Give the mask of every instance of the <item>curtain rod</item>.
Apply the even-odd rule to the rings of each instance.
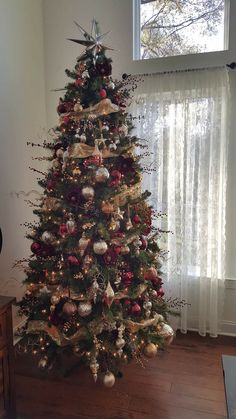
[[[216,69],[220,69],[225,68],[225,66],[218,66],[214,67],[206,67],[194,69],[185,69],[173,70],[160,72],[144,73],[140,73],[136,75],[138,76],[148,76],[157,75],[168,74],[184,72],[189,72],[205,70]],[[229,64],[226,64],[226,66],[232,70],[236,69],[236,62],[233,62]]]

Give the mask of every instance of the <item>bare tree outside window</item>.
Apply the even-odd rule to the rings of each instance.
[[[225,4],[226,0],[141,0],[141,8],[140,12],[141,18],[141,58],[143,59],[172,56],[223,50],[225,49],[224,33],[225,11]]]

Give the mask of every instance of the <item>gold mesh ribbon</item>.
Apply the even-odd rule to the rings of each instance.
[[[141,193],[141,183],[137,183],[137,184],[131,187],[126,189],[112,198],[111,201],[117,206],[122,206],[126,205],[127,202],[127,198],[130,197],[133,199],[135,199],[139,197]]]
[[[124,320],[126,327],[131,333],[135,333],[142,329],[146,327],[155,326],[158,324],[163,317],[161,315],[157,314],[154,317],[154,318],[142,321],[140,323],[131,321],[132,320]]]
[[[65,336],[57,327],[53,326],[49,327],[47,322],[43,321],[33,320],[28,322],[27,329],[27,333],[31,333],[38,334],[41,332],[43,332],[47,333],[50,337],[58,346],[62,346],[62,347],[66,346],[70,344],[75,345],[80,340],[87,337],[89,335],[84,327],[80,328],[75,334],[69,337]]]
[[[71,158],[86,158],[91,156],[95,154],[95,150],[96,150],[94,146],[90,146],[86,144],[82,143],[75,143],[68,147],[68,157]],[[102,158],[116,157],[120,155],[124,155],[124,153],[128,153],[132,152],[133,148],[133,146],[129,146],[131,147],[123,147],[119,149],[119,152],[112,151],[108,149],[100,150],[100,151]]]

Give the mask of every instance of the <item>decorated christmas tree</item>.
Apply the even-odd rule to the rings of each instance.
[[[50,161],[50,169],[37,181],[43,189],[42,201],[34,210],[39,222],[25,224],[29,229],[27,236],[32,241],[31,248],[32,254],[27,261],[19,261],[26,274],[26,292],[19,304],[19,312],[27,318],[26,325],[21,332],[21,348],[39,356],[39,367],[46,370],[57,364],[67,353],[76,356],[89,367],[95,380],[99,375],[106,386],[111,388],[123,365],[134,359],[142,364],[146,357],[154,357],[161,348],[173,340],[173,331],[166,321],[170,307],[164,296],[161,274],[162,252],[158,245],[160,231],[151,225],[154,212],[147,202],[150,192],[141,192],[142,170],[140,161],[144,147],[142,141],[132,134],[133,120],[127,111],[137,79],[124,74],[121,81],[114,80],[111,75],[112,70],[111,61],[104,53],[110,48],[102,43],[105,34],[99,34],[97,21],[93,21],[91,35],[76,24],[85,39],[80,40],[70,39],[87,47],[77,60],[74,71],[66,70],[66,74],[71,80],[66,86],[57,108],[59,123],[53,131],[53,141],[46,141],[40,146],[50,151],[50,157],[43,157]],[[139,154],[135,151],[138,145]]]

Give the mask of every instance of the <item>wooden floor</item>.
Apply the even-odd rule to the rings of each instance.
[[[145,370],[134,363],[124,369],[124,378],[118,380],[115,386],[111,389],[104,388],[100,383],[94,384],[89,373],[79,367],[73,370],[72,374],[66,378],[47,377],[43,378],[33,366],[28,358],[18,358],[16,368],[17,403],[18,419],[150,419],[222,419],[227,417],[221,361],[221,354],[236,355],[236,339],[227,337],[213,338],[204,338],[192,333],[186,335],[178,335],[173,345],[156,359],[148,361]]]

